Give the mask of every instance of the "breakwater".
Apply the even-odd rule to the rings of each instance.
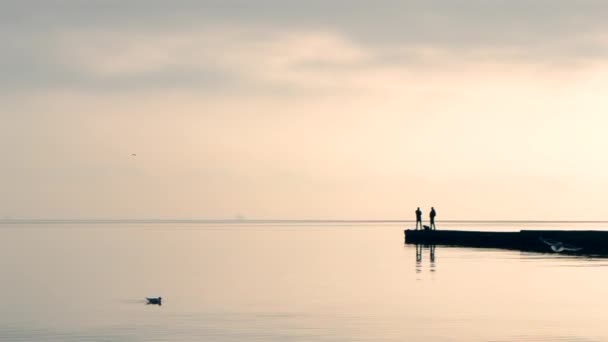
[[[455,230],[414,230],[406,229],[405,234],[405,243],[412,244],[440,245],[485,248],[496,248],[534,252],[594,255],[603,255],[608,256],[608,231],[536,230],[524,230],[512,232],[459,231]]]

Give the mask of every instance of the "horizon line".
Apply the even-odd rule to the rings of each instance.
[[[153,224],[172,223],[195,224],[277,224],[285,223],[292,224],[320,223],[359,223],[380,224],[415,223],[417,220],[405,219],[233,219],[161,219],[147,218],[125,219],[91,218],[61,218],[51,219],[33,218],[11,219],[0,219],[0,224],[52,224],[91,223],[95,224],[114,223],[148,223]],[[438,223],[521,223],[545,223],[549,224],[572,223],[608,223],[608,220],[506,220],[502,219],[496,220],[464,220],[437,220]]]

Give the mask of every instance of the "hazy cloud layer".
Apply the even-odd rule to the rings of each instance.
[[[101,88],[120,88],[174,86],[238,89],[242,86],[272,86],[276,82],[284,82],[279,86],[287,86],[301,78],[328,82],[318,75],[331,73],[338,78],[369,68],[391,68],[390,72],[482,63],[518,63],[565,69],[602,61],[606,56],[608,44],[607,24],[608,4],[598,1],[577,2],[567,1],[380,1],[375,3],[351,1],[311,1],[304,3],[288,1],[173,1],[24,1],[4,3],[0,16],[4,49],[2,68],[2,88],[70,86]]]

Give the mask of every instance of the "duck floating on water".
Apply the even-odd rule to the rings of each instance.
[[[153,298],[147,297],[146,299],[149,306],[151,304],[156,305],[162,305],[162,297]]]

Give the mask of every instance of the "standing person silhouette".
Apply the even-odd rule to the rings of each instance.
[[[422,222],[422,213],[419,207],[418,207],[416,211],[415,210],[416,216],[416,229],[417,231],[420,226],[421,231],[423,229]]]
[[[430,217],[430,229],[432,230],[436,230],[435,221],[436,212],[434,208],[434,207],[431,208]]]

